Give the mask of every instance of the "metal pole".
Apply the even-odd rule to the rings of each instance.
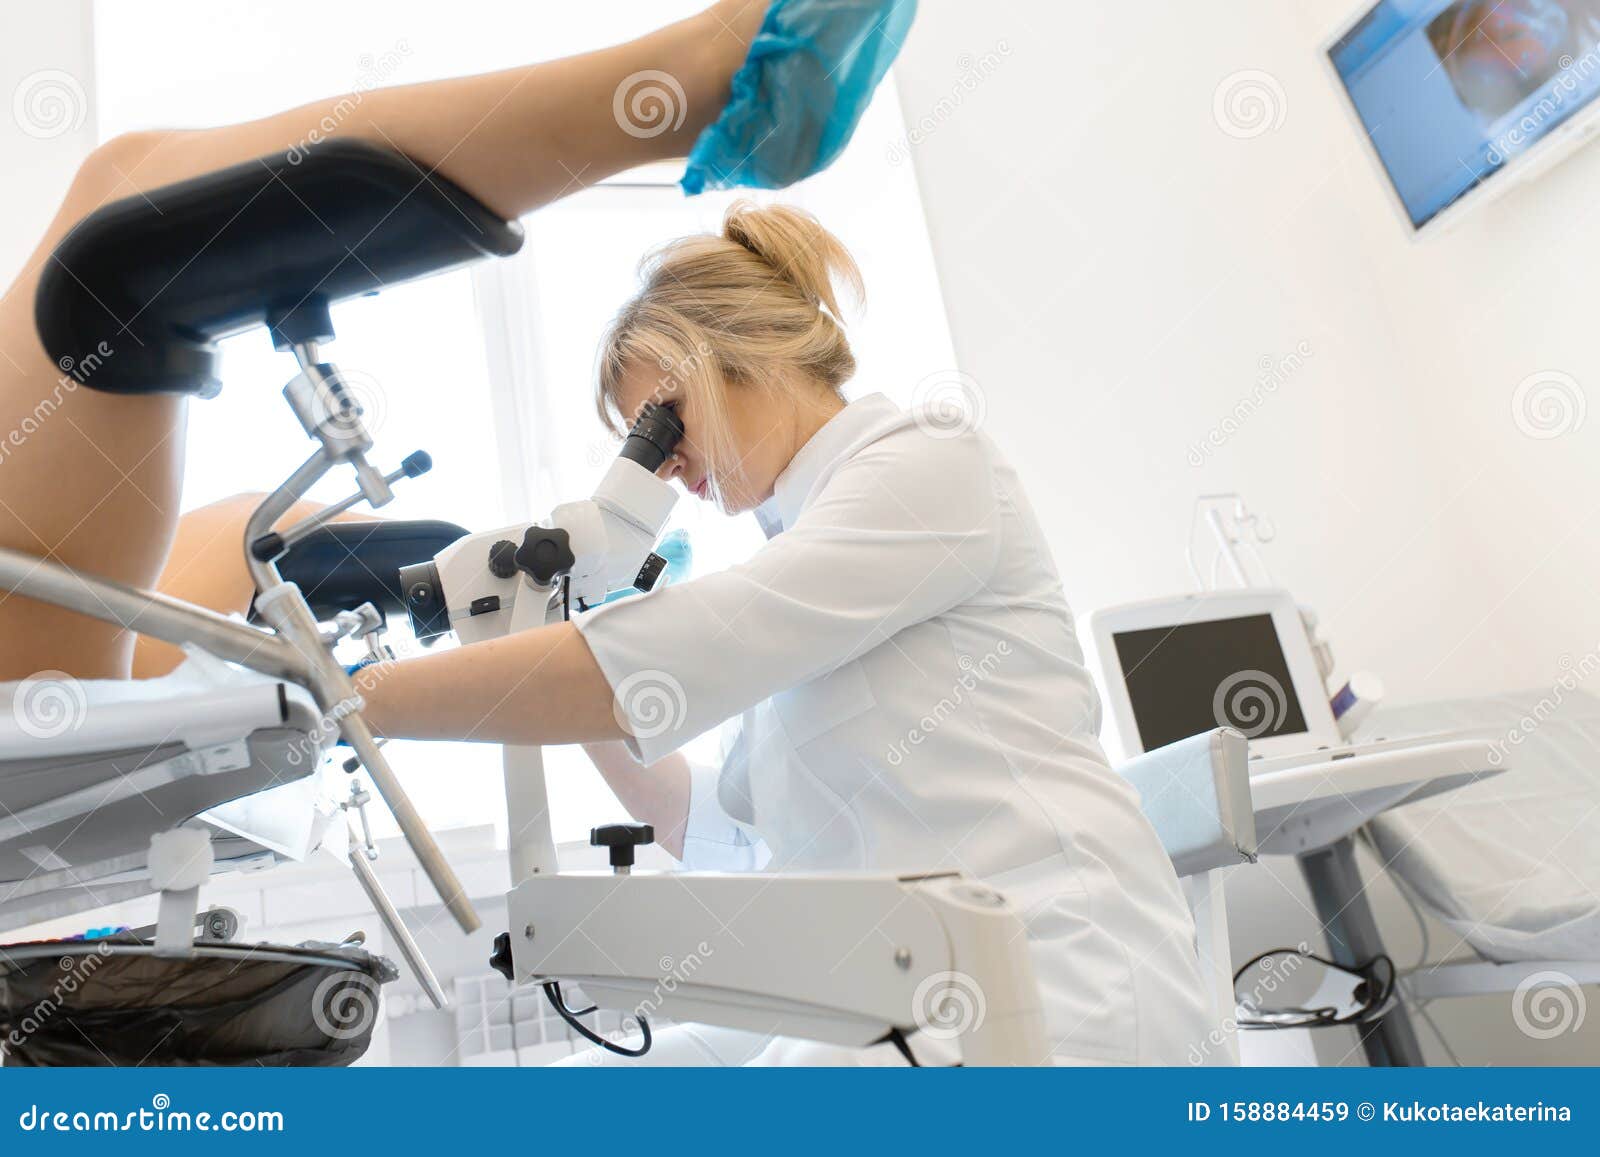
[[[366,857],[364,848],[352,830],[349,834],[349,857],[352,868],[365,894],[394,939],[399,950],[409,965],[424,991],[436,1008],[443,1009],[447,1003],[445,995],[436,977],[398,911],[382,886]]]
[[[1386,951],[1372,911],[1368,904],[1351,837],[1346,837],[1319,850],[1298,856],[1298,861],[1328,942],[1330,956],[1337,963],[1350,969],[1369,962]],[[1373,1020],[1357,1026],[1363,1049],[1371,1066],[1419,1066],[1425,1064],[1420,1045],[1403,1004],[1397,1001],[1389,1011]]]
[[[209,610],[163,595],[84,575],[56,563],[10,549],[0,547],[0,588],[179,645],[192,643],[217,656],[268,674],[303,683],[309,667],[296,647],[270,633],[237,622]]]
[[[359,712],[361,701],[355,684],[321,643],[316,623],[303,597],[293,583],[280,583],[257,594],[257,610],[275,629],[292,641],[304,641],[303,649],[307,662],[306,684],[325,716],[337,722],[340,732],[384,799],[425,874],[462,930],[470,934],[482,924],[462,885],[376,743],[371,730]]]
[[[358,711],[345,711],[347,704],[360,701],[356,687],[325,646],[315,620],[297,587],[282,581],[275,561],[256,559],[251,545],[274,525],[336,461],[325,448],[319,447],[285,482],[263,500],[248,520],[244,535],[245,557],[258,592],[257,611],[287,640],[303,653],[306,670],[305,683],[325,713],[341,712],[337,721],[342,735],[384,799],[423,870],[460,927],[470,934],[482,924],[462,885],[377,744],[370,729]]]

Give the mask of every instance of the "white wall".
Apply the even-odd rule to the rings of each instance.
[[[1476,681],[1470,668],[1431,669],[1478,601],[1456,580],[1457,550],[1436,516],[1447,500],[1431,438],[1418,438],[1431,400],[1413,387],[1402,345],[1364,252],[1368,232],[1391,225],[1375,208],[1352,204],[1336,144],[1351,136],[1319,73],[1312,36],[1288,4],[1236,3],[1222,21],[1214,8],[1184,4],[1052,6],[1003,0],[984,5],[926,4],[899,75],[906,115],[938,121],[915,151],[960,364],[985,394],[988,426],[1029,481],[1076,610],[1180,591],[1191,586],[1182,551],[1196,494],[1236,488],[1278,523],[1279,576],[1318,609],[1342,652],[1419,696],[1468,688]],[[1227,136],[1213,117],[1213,93],[1222,78],[1241,69],[1269,69],[1287,91],[1283,126],[1249,140]],[[1273,392],[1256,386],[1264,360],[1275,364],[1300,349],[1310,354]],[[1261,403],[1219,447],[1194,449],[1255,398]],[[999,61],[970,92],[959,89],[963,57]],[[939,102],[960,90],[962,105],[940,121]]]
[[[1076,611],[1191,589],[1183,551],[1196,495],[1236,489],[1280,528],[1266,556],[1277,578],[1318,610],[1344,665],[1381,672],[1396,700],[1547,686],[1600,635],[1600,601],[1590,596],[1596,560],[1594,468],[1584,457],[1600,419],[1565,439],[1532,441],[1511,418],[1510,399],[1521,378],[1548,367],[1600,380],[1582,284],[1600,235],[1588,222],[1600,149],[1468,221],[1459,232],[1423,246],[1409,243],[1319,57],[1319,46],[1353,1],[1103,4],[926,1],[897,73],[958,358],[985,398],[987,429],[1011,455],[1031,491]],[[1317,934],[1308,899],[1291,865],[1277,860],[1229,881],[1237,957]],[[1512,1030],[1505,999],[1435,1005],[1437,1020],[1467,1062],[1548,1063],[1594,1055],[1594,1035],[1534,1045]],[[1381,879],[1373,899],[1398,960],[1409,965],[1419,945],[1413,919]],[[1262,132],[1225,103],[1231,89],[1261,95]],[[1318,1038],[1324,1060],[1344,1059],[1354,1040],[1344,1032]],[[1259,375],[1299,349],[1303,364],[1263,387]]]
[[[1600,605],[1594,577],[1600,573],[1600,491],[1595,487],[1600,436],[1600,395],[1600,343],[1596,342],[1594,272],[1600,257],[1600,223],[1593,212],[1600,179],[1600,149],[1588,147],[1469,215],[1447,233],[1414,246],[1403,243],[1394,228],[1366,230],[1362,257],[1373,269],[1381,306],[1411,333],[1409,389],[1427,401],[1425,436],[1434,443],[1437,480],[1453,500],[1443,517],[1475,604],[1469,620],[1456,626],[1460,646],[1436,659],[1486,691],[1505,686],[1545,687],[1600,647]],[[1364,166],[1352,165],[1345,194],[1361,214],[1376,217],[1384,210],[1380,186]],[[1514,403],[1523,382],[1550,407],[1542,416]],[[1523,431],[1548,420],[1556,437],[1535,438]]]
[[[11,5],[5,14],[5,33],[0,38],[0,155],[6,158],[0,188],[0,285],[10,285],[56,210],[79,161],[95,141],[94,109],[88,96],[93,80],[93,54],[89,0],[61,0],[45,5]]]

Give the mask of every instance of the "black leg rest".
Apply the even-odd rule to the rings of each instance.
[[[333,303],[485,257],[514,254],[524,241],[520,224],[504,221],[461,189],[394,151],[359,142],[335,140],[254,160],[109,204],[89,215],[57,246],[40,278],[35,305],[36,325],[49,357],[86,387],[113,392],[213,395],[218,389],[216,340],[265,324],[280,348],[332,338],[327,309]]]
[[[459,525],[437,520],[381,520],[364,522],[333,523],[318,529],[296,544],[277,563],[284,580],[297,583],[315,615],[325,619],[369,601],[385,613],[405,613],[406,604],[399,577],[399,568],[431,560],[438,552],[469,533]]]

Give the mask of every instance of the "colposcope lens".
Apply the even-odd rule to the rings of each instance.
[[[683,424],[674,410],[651,401],[645,405],[623,444],[619,457],[635,461],[652,473],[659,469],[683,435]]]

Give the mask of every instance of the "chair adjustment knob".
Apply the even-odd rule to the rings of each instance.
[[[650,824],[627,823],[616,823],[593,828],[590,835],[590,845],[608,847],[610,865],[614,869],[631,868],[635,862],[635,848],[655,842],[653,828]]]
[[[493,951],[489,959],[490,966],[505,977],[509,981],[514,981],[514,972],[510,936],[509,932],[502,932],[496,935],[493,944]]]

